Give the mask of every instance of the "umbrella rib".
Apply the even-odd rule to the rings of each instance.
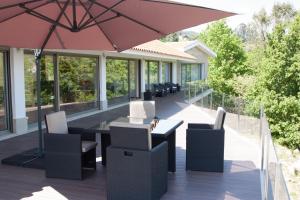
[[[119,1],[107,9],[96,16],[92,18],[91,18],[84,23],[81,27],[84,27],[89,24],[94,20],[98,20],[96,19],[102,16],[109,11],[123,2],[125,1],[123,0],[121,0]],[[93,0],[93,2],[94,4],[96,0]]]
[[[71,28],[72,26],[72,25],[71,21],[68,16],[67,16],[65,12],[63,13],[65,14],[63,14],[68,22],[70,26]],[[63,9],[58,1],[59,0],[55,0],[57,4],[61,11]]]
[[[11,19],[19,16],[27,12],[25,11],[20,13],[19,13],[9,17],[1,21],[0,22],[1,23],[2,23]],[[50,1],[49,1],[37,6],[31,9],[37,9],[44,6],[49,4],[50,3],[54,1],[54,0]],[[18,5],[19,7],[19,4]]]
[[[141,22],[135,19],[113,9],[111,9],[109,10],[117,14],[118,14],[123,17],[135,23],[147,28],[148,29],[153,31],[161,35],[167,35],[162,32],[156,29]],[[108,9],[110,8],[96,1],[95,4],[103,8]],[[88,0],[90,1],[92,0]]]
[[[55,30],[58,24],[53,24],[51,27],[51,28],[44,41],[41,47],[41,51],[39,55],[40,56],[41,56],[43,51],[47,44],[52,34]],[[59,15],[56,20],[56,22],[59,22],[68,5],[70,1],[71,0],[68,0],[65,4]]]
[[[19,6],[20,4],[20,3],[17,3],[9,5],[1,7],[0,6],[0,10],[5,9],[6,9]],[[28,4],[37,2],[41,1],[45,1],[43,0],[30,0],[32,1],[24,2],[21,4]]]
[[[74,28],[76,30],[78,28],[77,23],[77,18],[76,7],[75,0],[72,0],[72,5],[73,19],[73,24],[72,28]]]
[[[85,19],[88,14],[87,10],[84,15],[81,19],[78,26],[81,27],[81,26]],[[88,10],[90,10],[94,4],[94,1],[89,5]]]
[[[141,0],[144,1],[154,3],[159,3],[173,5],[184,6],[188,7],[201,8],[210,10],[215,11],[225,12],[226,11],[219,10],[212,8],[202,6],[187,4],[178,2],[170,1],[153,0],[152,0]],[[227,13],[235,14],[236,13],[228,12]]]
[[[107,19],[96,22],[96,21],[92,24],[85,26],[79,29],[82,30],[83,30],[91,27],[96,25],[100,25],[100,24],[114,19],[120,17],[120,15],[116,15],[116,16],[111,17]]]
[[[70,30],[70,27],[69,27],[54,20],[38,12],[33,10],[34,9],[27,8],[26,6],[22,5],[20,5],[21,9],[22,7],[26,12],[27,13],[38,18],[50,23],[54,25],[54,24],[59,26],[68,30]]]
[[[114,44],[110,38],[100,26],[98,23],[97,26],[102,33],[103,33],[106,38],[111,44],[114,49],[117,50],[117,46]],[[89,10],[87,10],[87,9],[84,5],[81,0],[79,0],[79,1],[83,8],[87,11],[89,15],[93,17],[92,12],[91,14]],[[96,20],[95,23],[97,23]]]

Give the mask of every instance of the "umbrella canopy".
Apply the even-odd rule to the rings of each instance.
[[[44,49],[63,49],[86,50],[113,50],[122,51],[143,43],[162,37],[170,33],[197,25],[234,15],[233,13],[202,7],[182,4],[164,0],[0,0],[0,46],[23,48],[40,49],[40,51],[36,51],[37,81],[37,96],[38,118],[39,140],[39,151],[38,156],[43,155],[43,146],[42,121],[41,105],[40,62],[42,53]]]
[[[0,0],[0,45],[5,46],[23,48],[71,49],[84,50],[114,50],[121,51],[151,40],[157,39],[174,32],[187,28],[234,15],[233,13],[202,7],[178,3],[162,0],[158,1],[154,0]]]

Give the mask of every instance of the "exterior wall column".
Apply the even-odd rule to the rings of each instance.
[[[106,82],[106,56],[103,54],[99,56],[99,71],[100,85],[99,89],[100,89],[100,108],[102,110],[106,110],[108,107],[107,99]]]
[[[162,63],[164,62],[160,61],[159,62],[159,71],[158,69],[159,74],[158,75],[159,79],[159,83],[162,83]]]
[[[177,84],[178,80],[177,82],[177,75],[178,77],[177,72],[178,72],[177,67],[177,62],[173,62],[172,65],[172,82],[175,84]]]
[[[143,94],[146,90],[145,89],[145,71],[147,67],[146,65],[146,61],[143,59],[141,59],[140,74],[140,78],[141,82],[140,80],[141,86],[140,84],[141,94],[141,98],[143,98]]]
[[[25,94],[25,86],[24,65],[24,51],[23,49],[11,48],[10,51],[10,64],[11,80],[11,84],[12,116],[13,133],[23,133],[27,131],[28,127],[28,119],[26,116]]]

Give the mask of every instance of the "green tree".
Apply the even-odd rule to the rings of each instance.
[[[247,96],[249,100],[253,101],[255,106],[248,109],[257,110],[260,102],[263,103],[271,128],[273,136],[278,139],[281,143],[286,145],[291,148],[300,148],[300,40],[300,16],[297,16],[292,23],[288,25],[284,23],[277,25],[274,30],[269,36],[266,44],[266,48],[262,63],[259,70],[256,71],[257,79],[252,88],[250,88]]]
[[[297,13],[297,12],[293,6],[291,5],[293,4],[282,2],[284,3],[277,3],[273,6],[272,11],[272,15],[271,15],[274,21],[275,25],[278,24],[287,23],[291,21],[295,16]]]
[[[177,33],[172,33],[160,39],[162,42],[178,42],[179,40],[179,34]]]
[[[210,86],[216,91],[221,92],[228,94],[238,95],[238,92],[235,88],[235,78],[239,76],[244,75],[249,72],[249,68],[245,65],[246,57],[241,40],[228,26],[224,21],[218,21],[209,26],[204,32],[200,33],[199,39],[208,45],[217,55],[217,57],[210,59],[210,65],[209,69],[208,82]]]
[[[271,23],[271,19],[268,15],[265,9],[261,9],[257,14],[256,12],[253,16],[253,19],[259,31],[260,37],[260,39],[264,42],[266,41],[267,37],[267,33],[269,26]]]

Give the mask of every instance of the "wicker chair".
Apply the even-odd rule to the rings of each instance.
[[[223,108],[219,107],[217,112],[217,116],[214,124],[188,124],[188,128],[186,132],[186,170],[204,171],[215,172],[223,172],[224,168],[224,142],[225,132],[223,126],[226,114],[226,112]]]
[[[123,125],[119,123],[112,123],[110,127],[111,145],[107,149],[107,193],[109,200],[159,200],[167,190],[168,169],[167,142],[164,142],[152,148],[151,139],[151,134],[149,131],[149,127],[143,127],[146,125],[134,124],[129,124]]]
[[[97,143],[95,142],[96,138],[94,133],[81,128],[68,128],[66,118],[65,111],[60,111],[46,115],[45,120],[47,129],[47,133],[45,136],[45,161],[46,177],[53,178],[78,179],[82,179],[83,168],[89,168],[96,169],[96,149]]]

